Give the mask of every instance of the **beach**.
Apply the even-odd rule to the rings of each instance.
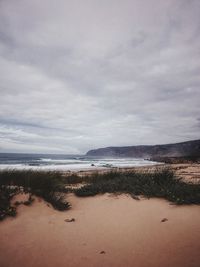
[[[200,205],[175,205],[164,199],[140,197],[139,201],[126,194],[101,194],[91,197],[80,198],[69,192],[67,199],[72,205],[71,209],[62,212],[55,209],[41,198],[36,197],[31,206],[20,205],[17,209],[17,216],[13,218],[7,218],[0,222],[0,267],[52,267],[56,266],[81,267],[130,267],[134,266],[141,267],[190,267],[198,267],[200,260]],[[199,164],[174,164],[170,167],[180,176],[188,182],[197,183],[199,178]],[[158,166],[134,168],[136,170],[152,172]],[[13,202],[17,200],[25,201],[27,196],[22,194],[14,197]],[[79,175],[88,175],[88,172],[79,172]],[[122,170],[130,172],[128,168]]]
[[[200,258],[199,250],[200,246],[200,206],[184,206],[178,207],[170,204],[164,200],[153,199],[133,200],[131,197],[124,195],[117,196],[106,194],[103,195],[81,199],[70,194],[70,200],[73,205],[73,209],[65,212],[60,212],[53,209],[40,199],[36,200],[31,207],[20,206],[17,218],[12,219],[8,218],[0,224],[0,234],[1,238],[0,251],[0,266],[3,267],[41,267],[45,266],[49,267],[58,266],[62,267],[66,266],[73,267],[83,266],[100,267],[100,266],[115,267],[131,266],[150,267],[164,266],[178,267],[199,266]],[[76,220],[72,222],[67,222],[64,220],[73,218]]]
[[[0,0],[0,187],[0,267],[200,267],[200,70],[200,0],[119,0],[115,1],[21,0]]]

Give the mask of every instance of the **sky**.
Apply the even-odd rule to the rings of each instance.
[[[121,146],[170,143],[200,139],[200,0],[68,0],[0,0],[0,152],[50,153],[81,154],[86,152],[90,149],[109,146]]]

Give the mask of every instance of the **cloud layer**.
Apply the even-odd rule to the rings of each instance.
[[[200,31],[200,0],[170,0],[166,1],[154,0],[72,0],[42,0],[21,0],[17,1],[7,0],[0,0],[0,151],[4,152],[83,153],[92,148],[108,146],[167,143],[196,139],[200,137]]]

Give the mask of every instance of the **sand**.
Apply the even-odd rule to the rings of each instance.
[[[192,163],[188,164],[172,164],[168,166],[172,166],[172,169],[174,169],[176,173],[179,177],[183,178],[184,181],[189,182],[196,183],[200,183],[200,164],[195,163]]]
[[[83,198],[78,198],[72,195],[67,196],[73,207],[70,211],[61,212],[54,210],[41,200],[37,198],[31,207],[21,205],[18,209],[18,214],[16,218],[8,218],[0,223],[0,267],[80,267],[181,267],[200,267],[200,206],[180,206],[170,205],[166,200],[150,199],[151,200],[144,199],[137,201],[126,195],[115,196],[107,194],[98,196]],[[64,220],[74,218],[75,222],[67,222]],[[165,218],[165,222],[160,222]]]

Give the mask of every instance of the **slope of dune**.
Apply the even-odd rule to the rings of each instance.
[[[36,199],[31,207],[21,206],[19,208],[17,218],[9,218],[0,223],[0,234],[1,238],[0,247],[0,267],[53,267],[57,266],[62,267],[103,267],[131,267],[135,266],[140,267],[186,267],[190,266],[199,267],[200,257],[199,251],[200,245],[200,206],[179,206],[171,205],[167,202],[163,200],[153,199],[149,200],[145,199],[138,201],[131,198],[125,195],[115,196],[106,194],[94,197],[81,199],[70,194],[69,199],[73,207],[71,210],[64,212],[59,212],[53,209],[40,199]],[[66,219],[72,219],[76,220],[68,223]]]

